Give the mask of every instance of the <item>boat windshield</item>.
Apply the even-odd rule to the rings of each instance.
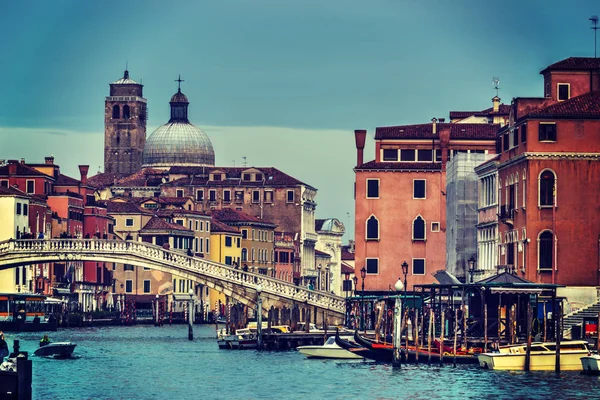
[[[329,337],[325,343],[325,345],[331,345],[335,343],[335,337]]]

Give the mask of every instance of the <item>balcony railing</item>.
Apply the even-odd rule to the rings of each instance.
[[[513,208],[509,205],[502,205],[500,208],[499,218],[501,222],[512,226],[514,223],[514,208]]]

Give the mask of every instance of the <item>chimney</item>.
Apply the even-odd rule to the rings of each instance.
[[[437,133],[437,118],[433,117],[431,121],[432,121],[432,132],[435,136]]]
[[[16,175],[17,171],[17,167],[18,161],[16,160],[8,160],[8,169],[9,175]]]
[[[83,185],[87,185],[87,176],[89,168],[89,165],[79,165],[80,176],[81,184]]]
[[[21,164],[25,164],[25,158],[21,158],[21,162],[20,160]]]
[[[54,157],[52,156],[49,156],[45,157],[45,164],[49,165],[53,165],[54,163]]]
[[[493,106],[493,112],[499,112],[499,108],[500,102],[501,99],[497,96],[495,96],[492,98]]]
[[[367,131],[365,130],[356,130],[354,131],[355,135],[355,139],[357,152],[357,167],[361,166],[363,163],[363,153],[365,145]]]
[[[440,118],[439,121],[439,123],[445,123],[445,118]]]

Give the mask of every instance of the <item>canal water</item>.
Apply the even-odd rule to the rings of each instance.
[[[187,325],[162,326],[139,325],[130,327],[114,327],[63,329],[51,334],[52,341],[72,341],[76,343],[76,359],[60,360],[33,357],[33,399],[40,399],[203,399],[476,399],[573,399],[577,398],[600,399],[600,378],[582,375],[578,372],[564,372],[557,376],[554,372],[507,372],[483,370],[475,366],[406,365],[397,370],[388,365],[358,360],[308,360],[296,351],[270,352],[219,350],[216,343],[214,326],[194,326],[194,341],[187,341]],[[22,350],[32,353],[37,347],[41,335],[36,333],[6,333],[10,347],[13,339],[20,339]]]

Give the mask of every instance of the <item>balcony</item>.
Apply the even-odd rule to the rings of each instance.
[[[514,208],[509,205],[502,205],[500,209],[500,213],[498,214],[499,220],[503,223],[512,227],[514,224],[514,214],[515,212]]]
[[[317,242],[318,238],[318,235],[315,233],[309,232],[305,232],[304,231],[303,236],[304,241],[308,241]]]

